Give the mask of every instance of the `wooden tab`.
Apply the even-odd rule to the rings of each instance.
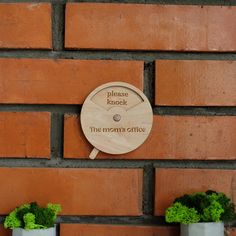
[[[135,87],[129,84],[121,82],[112,82],[100,86],[91,93],[90,94],[85,101],[81,113],[81,123],[84,134],[90,143],[96,148],[90,153],[90,158],[95,158],[99,150],[111,154],[121,154],[133,151],[135,149],[141,145],[146,139],[151,131],[153,119],[152,109],[148,100],[142,92]]]

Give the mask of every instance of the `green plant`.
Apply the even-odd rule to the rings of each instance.
[[[49,228],[54,226],[57,215],[61,210],[61,206],[58,204],[53,204],[49,203],[46,207],[40,207],[36,202],[32,202],[32,203],[23,205],[14,209],[5,219],[4,223],[4,227],[12,229],[17,228],[23,228],[27,230],[38,229],[44,229]]]
[[[236,215],[234,209],[234,205],[228,197],[223,193],[210,190],[204,192],[199,192],[192,194],[186,194],[178,198],[176,198],[172,205],[166,211],[165,218],[166,222],[173,223],[173,222],[177,223],[188,224],[202,222],[229,222],[236,219]]]

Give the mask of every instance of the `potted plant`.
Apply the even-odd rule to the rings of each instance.
[[[205,192],[199,192],[192,194],[186,194],[180,197],[175,199],[173,203],[166,211],[165,218],[168,223],[181,223],[181,236],[224,236],[224,222],[229,222],[235,219],[234,205],[228,197],[223,193],[209,190]]]
[[[41,207],[35,202],[28,204],[21,205],[21,206],[16,208],[5,218],[4,225],[5,228],[9,228],[13,230],[12,235],[15,236],[56,236],[55,222],[57,215],[61,210],[61,206],[58,204],[50,204],[52,203],[47,204],[47,207]]]

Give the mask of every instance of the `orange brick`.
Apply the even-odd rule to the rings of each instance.
[[[41,113],[37,112],[0,112],[0,157],[35,157],[50,158],[50,114],[45,112]]]
[[[236,51],[236,29],[234,24],[236,16],[236,7],[216,6],[193,6],[142,4],[80,3],[71,3],[66,5],[66,19],[65,46],[68,48],[108,49],[148,50],[165,50],[196,51]]]
[[[236,156],[236,117],[232,116],[182,116],[154,116],[154,121],[151,133],[147,140],[144,144],[134,151],[124,155],[111,155],[100,153],[97,158],[122,159],[196,159],[203,160],[207,159],[211,160],[218,159],[234,160]],[[80,121],[78,117],[74,115],[65,115],[64,130],[64,156],[67,158],[87,158],[92,149],[92,147],[85,138],[80,127]]]
[[[216,61],[194,60],[161,60],[156,62],[156,105],[186,106],[236,106],[236,61]]]
[[[151,236],[179,236],[179,231],[178,227],[172,227],[156,226],[158,227],[150,226],[137,226],[131,225],[133,226],[123,225],[103,225],[83,224],[61,224],[60,229],[60,235],[63,236],[89,236],[93,235],[100,236]]]
[[[0,48],[43,48],[47,49],[51,48],[51,43],[52,39],[51,34],[51,8],[50,4],[32,3],[0,3]]]
[[[141,215],[142,201],[142,170],[136,169],[78,169],[66,168],[64,169],[58,168],[0,168],[0,179],[4,180],[1,185],[0,192],[1,199],[0,206],[0,214],[5,214],[17,206],[27,202],[37,201],[41,204],[45,204],[48,202],[61,203],[63,210],[62,215],[115,215]]]
[[[228,232],[227,236],[236,236],[236,229],[234,228],[227,228],[227,234]]]
[[[0,59],[0,103],[47,104],[81,104],[89,93],[98,86],[104,83],[118,81],[130,83],[141,89],[143,88],[143,62],[133,61],[121,61],[89,60],[61,60],[39,59]]]
[[[4,229],[3,225],[1,225],[0,228],[0,235],[3,236],[11,236],[12,234],[11,235],[11,230]]]
[[[236,170],[220,170],[198,169],[156,169],[155,194],[155,215],[164,215],[165,209],[170,206],[174,199],[184,194],[188,194],[199,191],[213,190],[223,192],[229,197],[236,203]]]

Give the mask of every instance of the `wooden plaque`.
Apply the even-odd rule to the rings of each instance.
[[[113,154],[124,154],[132,151],[141,145],[147,138],[152,128],[153,116],[151,105],[145,95],[137,88],[129,84],[122,82],[112,82],[100,86],[90,93],[83,105],[81,112],[81,123],[84,134],[87,139],[96,149],[92,155],[95,159],[96,154],[99,150],[106,153]]]

